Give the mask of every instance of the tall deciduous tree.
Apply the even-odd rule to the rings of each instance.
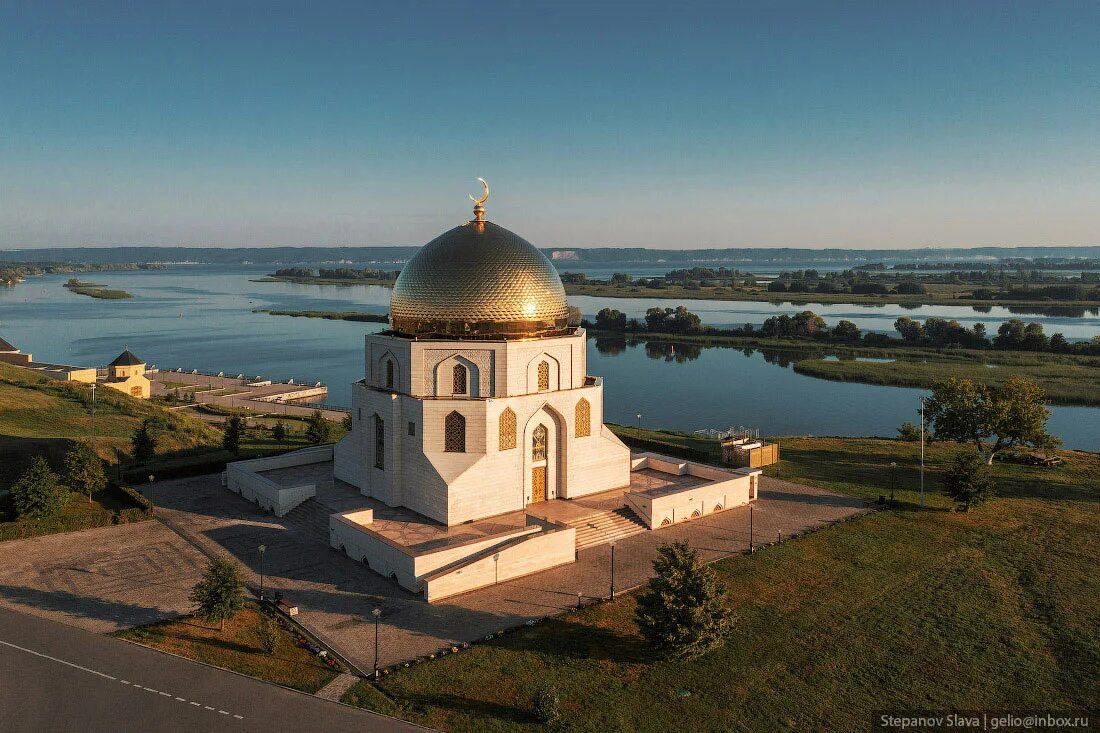
[[[88,441],[81,440],[76,442],[66,455],[65,462],[65,476],[68,487],[85,494],[90,498],[94,493],[105,488],[107,482],[104,464]]]
[[[232,617],[243,605],[244,580],[239,566],[236,562],[223,557],[218,557],[210,561],[203,576],[193,588],[189,599],[196,604],[196,615],[208,622],[220,622],[220,629],[224,631],[225,620]]]
[[[282,421],[277,421],[275,425],[272,428],[272,437],[277,441],[281,443],[285,442],[287,438],[287,429]]]
[[[1021,377],[1012,377],[998,390],[970,380],[953,377],[935,384],[931,398],[926,402],[926,415],[933,424],[935,438],[974,444],[979,453],[989,465],[1000,451],[1018,446],[1029,446],[1051,451],[1060,441],[1045,430],[1050,411],[1045,405],[1042,389],[1032,380]]]
[[[23,474],[11,487],[11,496],[17,515],[21,518],[43,518],[56,515],[63,509],[69,496],[69,490],[60,484],[59,478],[42,456],[36,456]]]
[[[695,552],[683,541],[660,546],[653,564],[657,574],[638,596],[635,618],[642,635],[662,653],[671,658],[686,658],[702,654],[721,642],[732,623],[732,615],[725,602],[725,593],[712,568],[702,563]]]

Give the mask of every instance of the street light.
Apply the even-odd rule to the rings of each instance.
[[[638,429],[640,430],[641,421],[642,415],[640,414],[636,414],[637,424]]]
[[[615,596],[615,542],[610,542],[610,548],[611,552],[610,559],[610,598],[613,600]]]
[[[749,521],[750,526],[749,529],[749,550],[750,554],[754,554],[753,535],[753,525],[754,507],[750,502],[749,507]]]
[[[95,427],[95,397],[97,385],[93,382],[91,385],[91,439],[92,446],[94,451],[96,446]]]
[[[891,472],[891,486],[890,501],[892,505],[895,501],[895,494],[896,474],[897,462],[890,462]]]
[[[925,503],[924,489],[925,469],[925,423],[926,397],[920,397],[921,437],[921,455],[920,478],[920,507],[924,509]]]
[[[260,601],[263,602],[264,598],[264,557],[266,549],[265,545],[261,544],[258,548],[260,563]]]
[[[382,612],[380,608],[376,607],[371,611],[375,624],[375,638],[374,661],[374,676],[377,681],[379,675],[379,620]]]

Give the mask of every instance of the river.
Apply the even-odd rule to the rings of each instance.
[[[382,324],[281,317],[251,312],[255,308],[387,311],[389,290],[378,286],[327,286],[249,282],[271,271],[270,266],[173,266],[166,270],[86,274],[82,279],[129,291],[136,297],[128,300],[99,300],[71,293],[62,287],[69,275],[38,276],[13,288],[0,288],[0,336],[41,360],[103,366],[126,347],[162,368],[175,367],[327,383],[333,404],[347,404],[352,381],[362,377],[363,334],[383,329]],[[688,430],[745,425],[767,434],[892,435],[903,420],[916,420],[920,390],[825,381],[795,373],[786,362],[730,348],[702,349],[694,358],[642,346],[601,350],[589,341],[589,372],[605,378],[605,411],[607,420],[635,424],[639,413],[643,425]],[[986,324],[990,331],[1013,314],[999,307],[981,315],[969,307],[837,306],[695,301],[683,303],[714,325],[758,324],[771,315],[811,308],[831,322],[845,317],[864,328],[888,331],[899,314],[922,318],[933,315]],[[1071,447],[1100,451],[1100,409],[1094,407],[1054,407],[1049,429]],[[1048,334],[1059,330],[1069,338],[1090,338],[1100,332],[1100,319],[1095,312],[1081,317],[1048,314],[1024,317],[1042,323]],[[589,316],[606,304],[637,316],[653,305],[679,305],[680,301],[592,298],[570,299]]]

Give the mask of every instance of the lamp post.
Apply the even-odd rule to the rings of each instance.
[[[264,557],[266,549],[265,545],[261,544],[258,548],[258,552],[260,561],[260,590],[259,594],[261,603],[263,603],[264,597]]]
[[[890,462],[891,472],[891,480],[890,501],[892,505],[895,501],[895,496],[896,474],[897,462]]]
[[[611,554],[610,557],[610,598],[613,600],[615,596],[615,544],[613,541],[610,545]]]
[[[920,401],[921,433],[921,445],[920,486],[920,507],[924,509],[925,503],[924,487],[925,471],[925,420],[926,398],[921,396]]]
[[[373,609],[371,613],[374,619],[375,627],[374,672],[374,676],[377,681],[379,675],[379,622],[382,611],[377,607]]]
[[[642,415],[640,414],[636,414],[637,424],[637,428],[640,430],[641,421]]]
[[[95,397],[97,385],[93,382],[91,385],[91,443],[94,451],[96,446],[95,425]]]
[[[753,536],[753,523],[754,509],[752,504],[750,502],[749,507],[749,551],[751,555],[754,551]]]

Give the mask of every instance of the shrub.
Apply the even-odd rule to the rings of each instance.
[[[65,460],[66,480],[70,488],[85,494],[90,498],[94,493],[106,487],[106,476],[103,463],[89,441],[81,440],[76,442],[66,455]]]
[[[901,440],[909,442],[916,442],[920,440],[921,436],[921,431],[919,427],[915,425],[910,421],[905,421],[897,429]]]
[[[987,466],[975,453],[964,453],[957,456],[944,478],[943,486],[944,493],[955,501],[958,508],[966,512],[994,496],[994,485],[987,473]]]
[[[559,695],[555,686],[550,684],[539,689],[533,699],[533,707],[536,718],[549,728],[553,729],[559,727],[561,723],[561,716]]]
[[[42,518],[54,516],[63,509],[69,498],[69,490],[60,484],[57,476],[43,457],[37,455],[31,462],[29,467],[11,488],[12,499],[18,516],[22,518]]]

